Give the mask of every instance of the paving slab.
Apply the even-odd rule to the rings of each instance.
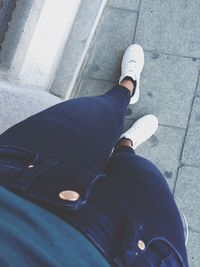
[[[116,7],[122,9],[138,10],[139,8],[140,0],[108,0],[107,3],[108,6]]]
[[[189,265],[191,267],[199,267],[200,251],[199,249],[200,245],[200,233],[190,231],[189,234],[189,239],[187,249],[188,253],[188,257]]]
[[[131,12],[126,10],[114,9],[110,7],[106,7],[97,31],[94,46],[90,56],[89,62],[88,62],[86,67],[90,68],[89,69],[89,76],[93,78],[115,81],[119,79],[121,60],[125,50],[132,42],[133,37],[136,23],[137,13],[135,12]]]
[[[200,168],[196,167],[188,166],[184,166],[179,169],[178,177],[175,189],[175,199],[179,208],[185,215],[187,219],[189,226],[194,230],[200,232],[200,212],[199,214],[200,206],[199,198],[200,194]]]
[[[76,92],[75,97],[86,96],[93,96],[100,95],[105,93],[115,85],[115,83],[107,81],[91,79],[83,79],[80,83]]]
[[[161,171],[165,177],[169,185],[172,192],[173,192],[179,163],[180,153],[184,137],[184,129],[173,128],[169,127],[159,126],[157,132],[148,140],[143,144],[136,149],[136,153],[148,159],[154,163]],[[129,128],[133,123],[135,121],[126,119],[125,122],[125,130]]]
[[[131,118],[135,116],[141,116],[148,113],[154,113],[158,118],[160,124],[184,128],[186,128],[195,90],[198,77],[199,65],[200,61],[192,61],[192,59],[161,54],[155,51],[153,53],[149,52],[145,52],[145,65],[141,76],[140,91],[140,99],[135,105],[131,105],[128,114],[128,118]],[[186,79],[186,77],[191,77],[191,79]]]
[[[200,166],[200,98],[196,96],[192,109],[191,116],[187,133],[183,150],[182,161],[184,164],[188,164]]]
[[[157,49],[166,53],[172,53],[172,54],[188,56],[193,57],[200,57],[200,49],[199,51],[200,43],[200,30],[199,1],[195,0],[186,1],[178,0],[163,1],[159,0],[143,0],[141,3],[138,23],[137,28],[135,41],[143,45],[145,49],[150,50]]]

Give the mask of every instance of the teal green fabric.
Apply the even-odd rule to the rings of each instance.
[[[110,266],[101,254],[90,241],[83,236],[80,232],[55,215],[44,209],[18,196],[2,187],[0,187],[0,266],[7,267],[68,267],[95,267],[108,267]]]

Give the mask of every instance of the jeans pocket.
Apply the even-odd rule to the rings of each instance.
[[[37,159],[37,153],[32,152],[23,148],[15,146],[1,145],[0,148],[0,179],[2,184],[3,179],[7,181],[23,175],[26,171],[28,169],[32,168],[34,165]]]
[[[75,210],[86,204],[92,191],[92,188],[96,182],[96,181],[105,176],[100,173],[101,172],[91,170],[87,171],[74,171],[73,173],[69,173],[67,164],[47,157],[37,152],[33,152],[21,147],[9,146],[0,146],[0,184],[8,189],[18,194],[31,200],[40,202],[41,205],[46,203],[48,205],[59,208],[63,207],[69,210]],[[77,199],[72,201],[70,198],[74,193],[79,196]],[[70,196],[69,198],[65,198],[66,194]]]
[[[4,186],[12,190],[12,189],[22,191],[27,191],[31,185],[36,179],[39,173],[40,173],[46,169],[52,167],[50,166],[55,165],[55,161],[49,160],[44,157],[39,153],[28,150],[22,147],[5,145],[1,145],[0,148],[0,185]]]

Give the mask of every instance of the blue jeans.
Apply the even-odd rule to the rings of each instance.
[[[69,100],[58,104],[30,117],[7,130],[0,137],[0,158],[2,162],[0,166],[1,179],[0,184],[8,189],[37,204],[46,208],[65,220],[76,228],[83,234],[88,237],[112,266],[158,266],[162,267],[169,266],[188,266],[184,237],[183,227],[180,216],[172,195],[164,177],[156,166],[149,161],[135,154],[131,147],[122,147],[116,148],[111,156],[112,149],[116,144],[123,130],[124,119],[130,98],[130,93],[125,87],[116,86],[103,95],[92,97],[83,97]],[[79,192],[80,198],[75,201],[64,200],[59,198],[59,193],[64,190],[73,190]]]

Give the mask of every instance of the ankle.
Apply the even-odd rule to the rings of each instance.
[[[127,146],[132,147],[133,143],[131,139],[126,138],[122,137],[124,138],[121,138],[117,144],[117,146]]]
[[[125,79],[119,84],[127,88],[130,92],[131,96],[133,95],[133,91],[135,90],[135,81],[132,79],[127,78],[126,80],[126,76]]]

